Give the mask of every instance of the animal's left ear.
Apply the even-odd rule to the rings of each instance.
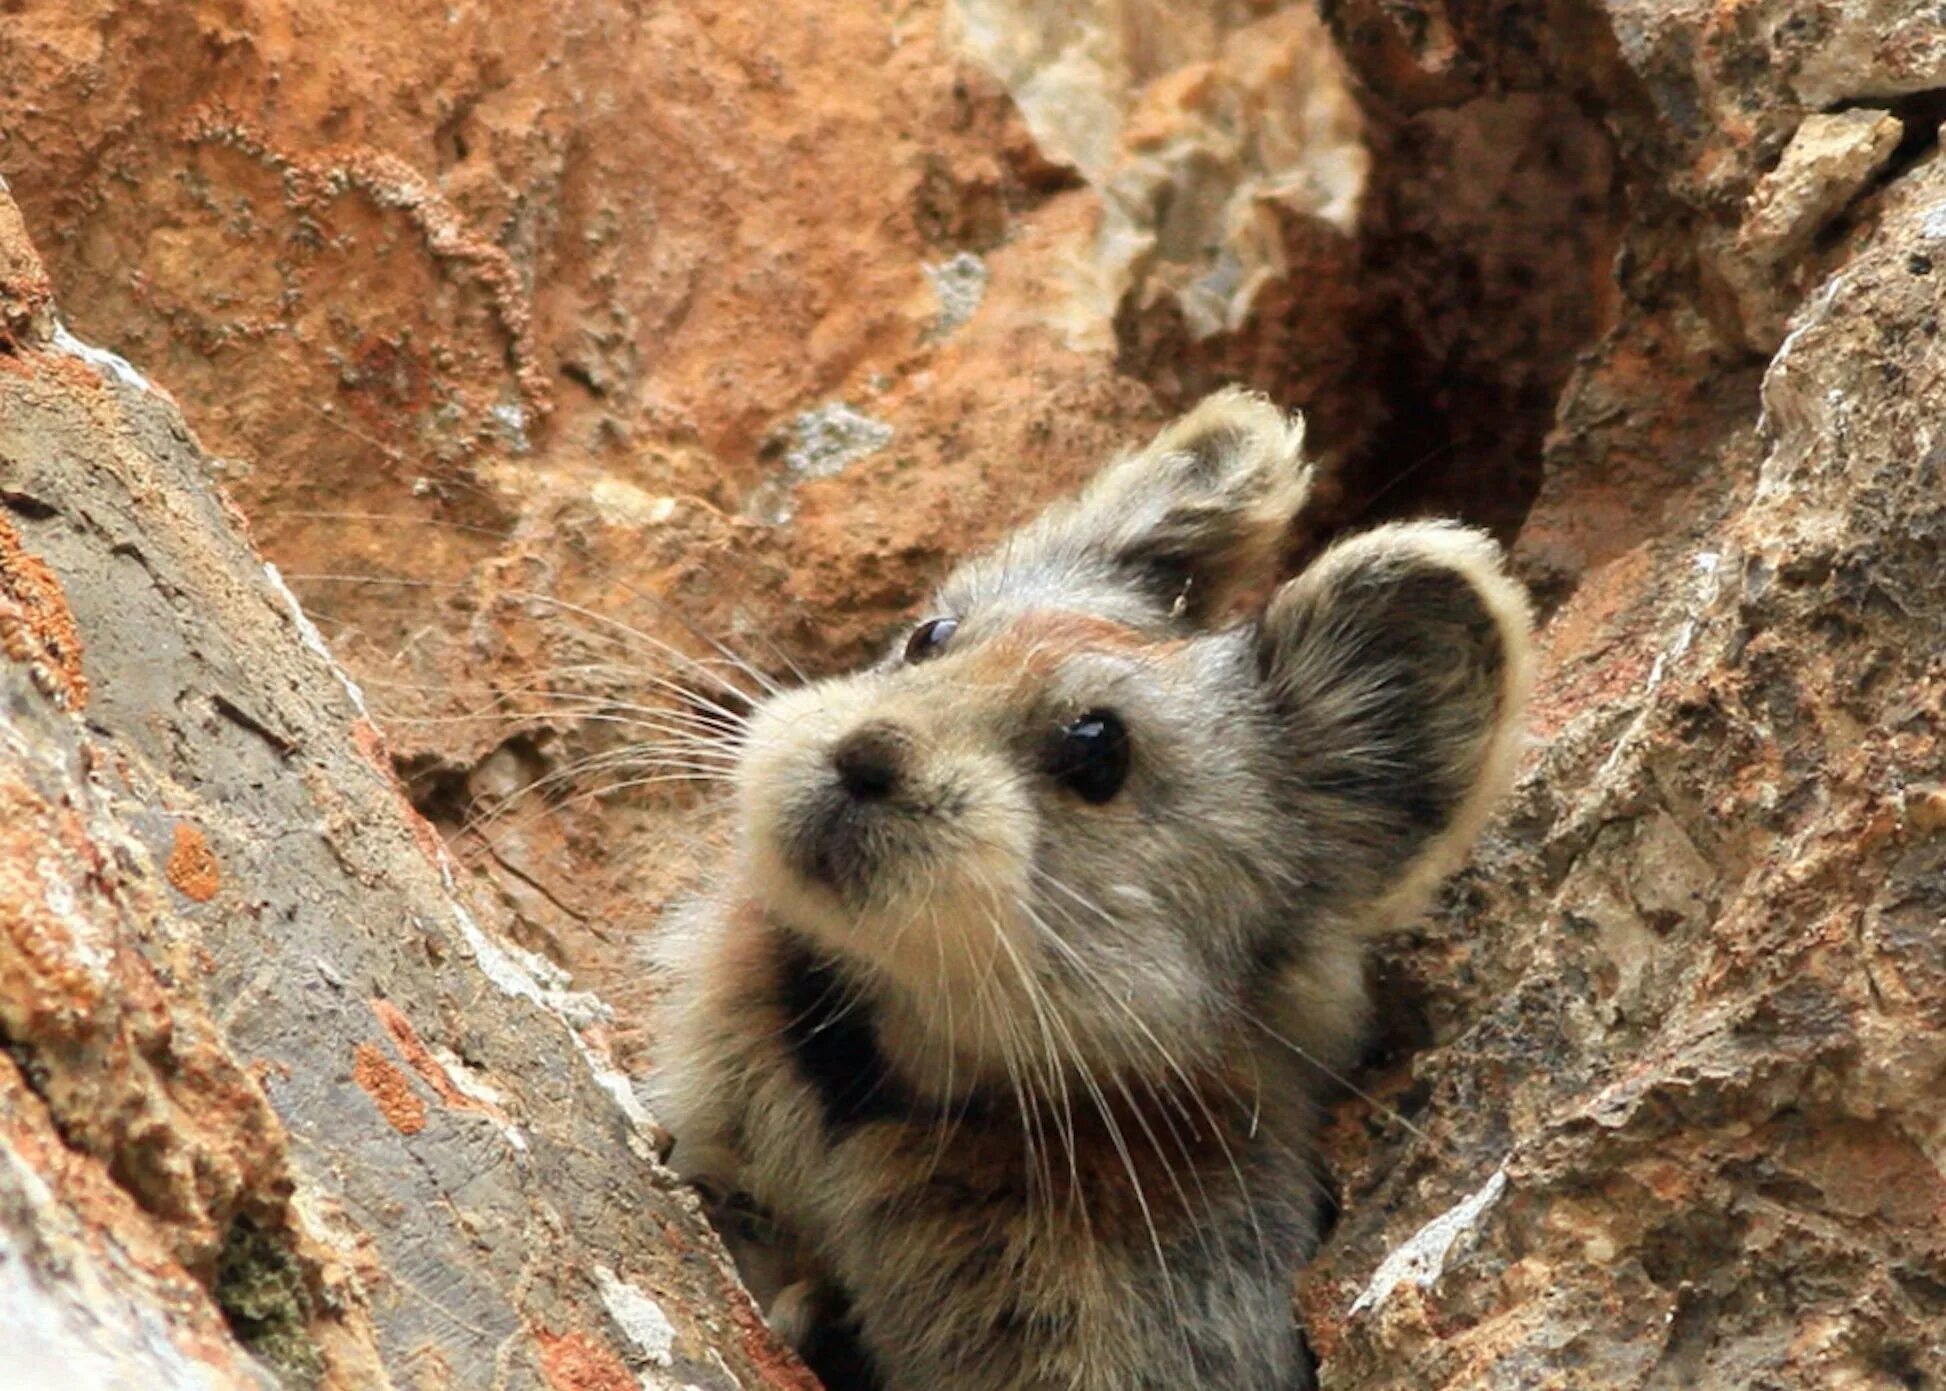
[[[1483,534],[1444,522],[1385,526],[1339,543],[1272,597],[1259,629],[1258,666],[1285,730],[1287,796],[1308,832],[1325,890],[1355,920],[1384,927],[1417,910],[1429,889],[1461,860],[1513,773],[1530,670],[1531,615],[1525,593],[1505,572],[1499,547]]]
[[[1016,575],[1039,568],[1061,576],[1067,598],[1078,593],[1086,573],[1157,615],[1194,622],[1218,616],[1240,591],[1271,576],[1278,550],[1309,489],[1312,469],[1302,455],[1303,423],[1260,396],[1234,388],[1217,392],[1161,431],[1148,445],[1105,466],[1076,497],[1056,503],[1010,541],[1001,559]]]

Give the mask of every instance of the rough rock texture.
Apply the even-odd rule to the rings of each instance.
[[[1241,378],[1308,410],[1332,470],[1309,535],[1401,511],[1456,511],[1500,530],[1550,611],[1534,755],[1511,811],[1434,919],[1381,956],[1382,1038],[1330,1131],[1340,1221],[1298,1293],[1327,1387],[1911,1387],[1946,1383],[1946,808],[1941,287],[1946,285],[1946,16],[1908,0],[1352,0],[1050,0],[293,3],[0,5],[0,165],[48,259],[44,276],[0,199],[0,387],[39,404],[32,450],[0,449],[10,719],[36,755],[15,766],[36,894],[61,875],[118,948],[80,1024],[38,1002],[59,954],[0,956],[5,1022],[69,1068],[12,1087],[0,1222],[68,1251],[130,1229],[53,1294],[0,1263],[0,1313],[25,1289],[57,1320],[99,1307],[101,1346],[154,1350],[144,1318],[213,1367],[227,1343],[305,1291],[299,1345],[339,1385],[377,1357],[401,1384],[484,1384],[453,1358],[482,1346],[576,1388],[637,1370],[640,1310],[600,1269],[653,1295],[699,1368],[715,1346],[749,1385],[733,1304],[663,1271],[644,1225],[665,1199],[572,1044],[644,1062],[632,943],[708,847],[703,790],[613,761],[633,722],[689,721],[735,672],[718,640],[777,678],[863,653],[942,566],[1204,386]],[[378,773],[345,752],[359,716],[293,641],[153,398],[55,326],[55,289],[77,334],[135,359],[180,400],[225,487],[366,694],[409,791],[476,892],[483,932],[545,951],[619,1008],[592,1031],[468,981],[468,944],[437,960],[307,900],[331,951],[296,946],[267,865],[323,843],[382,913],[452,945],[452,906]],[[506,1253],[554,1191],[644,1208],[596,1235],[564,1216],[551,1236],[586,1255],[526,1283]],[[58,457],[101,489],[141,457],[173,481],[120,500],[49,485],[54,401],[108,432]],[[111,578],[168,569],[181,547],[230,555],[224,592]],[[488,1314],[453,1324],[447,1270],[466,1224]],[[428,1204],[464,1143],[492,1197]],[[84,845],[143,846],[109,885]],[[111,750],[114,777],[63,772],[84,744]],[[147,632],[190,634],[151,669],[133,657]],[[301,992],[302,1027],[266,1017],[277,991]],[[584,1154],[547,1126],[609,1128]],[[435,1353],[399,1352],[411,1319]],[[535,964],[543,1005],[566,988]],[[510,1164],[503,1123],[533,1148]]]
[[[1946,525],[1946,449],[1936,404],[1946,389],[1928,220],[1946,206],[1946,165],[1935,154],[1892,187],[1763,377],[1761,415],[1726,430],[1696,487],[1670,499],[1667,529],[1590,574],[1554,618],[1540,754],[1507,827],[1435,927],[1395,962],[1431,1006],[1435,1046],[1386,1079],[1425,1133],[1407,1138],[1373,1116],[1342,1120],[1346,1216],[1303,1292],[1330,1386],[1927,1386],[1946,1375],[1946,1012],[1946,841],[1939,811],[1946,698],[1946,600],[1938,576]]]
[[[1064,6],[1037,5],[1026,0],[954,0],[948,14],[957,43],[1006,84],[1043,155],[1072,167],[1105,202],[1089,272],[1080,276],[1070,321],[1077,333],[1100,332],[1114,323],[1125,296],[1144,307],[1166,297],[1198,338],[1240,327],[1264,285],[1286,270],[1285,229],[1293,222],[1312,222],[1350,249],[1369,162],[1360,118],[1335,51],[1310,6],[1267,4],[1175,6],[1099,0]]]
[[[494,940],[468,913],[437,838],[403,799],[378,730],[277,573],[252,550],[175,405],[120,359],[30,327],[38,310],[9,320],[0,357],[0,816],[0,1340],[10,1384],[32,1386],[555,1388],[798,1386],[804,1374],[767,1342],[690,1197],[655,1161],[653,1127],[605,1053],[606,1010],[551,966]],[[11,206],[0,200],[0,305],[30,303],[44,285]]]
[[[1937,147],[1943,28],[1873,4],[1443,6],[1343,1],[1330,17],[1381,121],[1412,124],[1524,93],[1595,115],[1623,178],[1612,325],[1567,375],[1517,555],[1554,600],[1533,758],[1506,823],[1432,925],[1388,956],[1398,1039],[1414,1052],[1363,1083],[1412,1120],[1354,1102],[1334,1135],[1344,1217],[1300,1293],[1329,1386],[1915,1387],[1946,1379],[1946,843],[1938,810],[1946,748],[1945,436],[1939,257],[1946,252],[1946,163]],[[1456,287],[1427,294],[1428,316],[1464,302]]]

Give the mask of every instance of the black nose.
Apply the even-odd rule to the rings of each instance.
[[[832,752],[832,761],[842,787],[855,800],[866,801],[884,799],[898,788],[905,741],[895,729],[884,725],[866,725],[854,731],[841,741]]]

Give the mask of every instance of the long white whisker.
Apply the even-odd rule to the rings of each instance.
[[[504,590],[505,598],[550,605],[606,628],[613,638],[642,644],[717,685],[722,691],[745,703],[753,701],[753,695],[724,676],[715,666],[705,663],[676,647],[621,620],[558,596],[529,590]],[[449,582],[365,574],[317,571],[292,573],[286,577],[294,582],[388,585],[408,589],[454,589],[462,587]],[[752,665],[728,654],[737,669],[751,676],[767,694],[777,694],[782,688]]]
[[[1070,1047],[1084,1088],[1094,1102],[1131,1186],[1155,1255],[1173,1315],[1180,1320],[1181,1312],[1176,1296],[1175,1284],[1151,1205],[1141,1183],[1131,1151],[1106,1097],[1069,1034]],[[1017,951],[1002,932],[997,939],[1017,972],[1028,999],[1049,1039],[1051,1049],[1055,1047],[1048,1014],[1043,1008],[1039,993]],[[1131,1105],[1140,1120],[1139,1109]],[[1165,1171],[1169,1168],[1164,1157]]]
[[[1131,1007],[1100,982],[1079,953],[1052,926],[1030,909],[1029,913],[1048,940],[1075,966],[1078,978],[1095,986],[1098,995],[1119,1010],[1135,1028],[1136,1035],[1121,1040],[1123,1052],[1148,1094],[1157,1104],[1158,1112],[1190,1171],[1214,1226],[1214,1200],[1168,1110],[1172,1106],[1194,1130],[1196,1122],[1181,1098],[1167,1094],[1134,1055],[1133,1042],[1146,1043],[1179,1082],[1183,1094],[1195,1105],[1219,1149],[1244,1201],[1265,1271],[1270,1269],[1268,1246],[1249,1196],[1250,1188],[1239,1161],[1226,1136],[1224,1123],[1214,1113],[1199,1086],[1146,1022]],[[1243,1103],[1216,1073],[1209,1079],[1221,1085],[1239,1109]],[[1065,889],[1058,879],[1035,867],[1044,882]],[[1158,1156],[1168,1168],[1168,1160],[1158,1150]],[[1060,912],[1054,903],[1046,906]]]

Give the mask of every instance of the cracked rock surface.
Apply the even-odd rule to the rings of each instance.
[[[1801,3],[1458,5],[1341,0],[1329,18],[1392,139],[1435,119],[1464,124],[1511,89],[1591,113],[1616,165],[1611,303],[1561,385],[1515,556],[1553,605],[1532,754],[1510,811],[1431,923],[1385,956],[1396,999],[1424,1002],[1398,1060],[1370,1081],[1418,1130],[1360,1102],[1345,1107],[1336,1130],[1344,1215],[1300,1292],[1329,1387],[1921,1387],[1946,1379],[1946,994],[1946,843],[1937,813],[1946,721],[1946,594],[1937,577],[1946,530],[1946,348],[1940,337],[1946,174],[1938,143],[1941,26],[1908,7]],[[1464,290],[1429,291],[1434,314]]]
[[[0,671],[0,1336],[14,1385],[87,1387],[741,1387],[801,1385],[803,1373],[767,1340],[690,1198],[655,1161],[656,1135],[606,1051],[607,1009],[559,972],[475,923],[437,837],[406,801],[358,689],[330,655],[280,577],[251,547],[176,405],[127,365],[64,339],[11,330],[0,350],[0,630],[9,660]],[[0,216],[1,264],[30,270],[1,303],[33,285],[32,251]]]

